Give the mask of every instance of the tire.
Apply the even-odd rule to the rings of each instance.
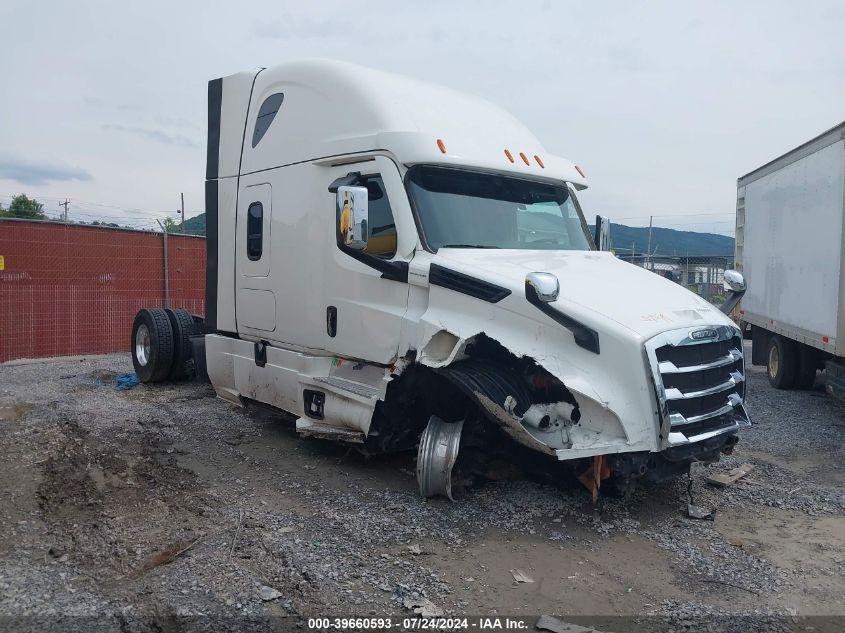
[[[133,364],[140,381],[146,383],[162,381],[168,377],[173,363],[174,339],[171,325],[167,314],[163,308],[140,310],[135,318],[132,329],[131,345]]]
[[[196,371],[192,356],[192,348],[190,338],[194,334],[199,333],[193,318],[187,311],[180,309],[165,309],[169,319],[174,338],[173,351],[173,362],[168,376],[171,381],[184,380],[192,377]]]
[[[791,389],[795,383],[798,364],[798,351],[794,342],[778,335],[772,335],[768,342],[766,360],[768,378],[771,385],[778,389]]]
[[[795,384],[796,389],[811,390],[814,386],[816,377],[817,365],[817,355],[816,350],[806,345],[799,345],[797,369]]]

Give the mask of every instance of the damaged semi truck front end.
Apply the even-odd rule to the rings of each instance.
[[[299,434],[350,443],[367,452],[416,449],[420,492],[452,496],[453,467],[483,471],[523,456],[542,469],[567,461],[597,487],[608,474],[624,486],[642,477],[663,478],[684,471],[693,460],[712,461],[736,442],[737,431],[749,423],[744,407],[744,362],[740,332],[722,312],[674,283],[598,250],[576,196],[587,185],[582,171],[570,161],[551,155],[520,122],[486,101],[420,82],[339,62],[306,61],[221,78],[209,83],[209,138],[206,201],[208,224],[208,271],[204,345],[208,375],[219,396],[239,405],[255,400],[294,415]]]
[[[549,288],[569,288],[569,301],[547,292],[539,306],[535,272],[526,273],[521,293],[517,291],[518,272],[498,276],[501,284],[512,278],[514,292],[495,304],[482,332],[473,332],[479,324],[462,322],[452,300],[443,314],[430,306],[425,325],[435,331],[418,356],[418,362],[433,368],[476,405],[470,412],[452,411],[451,417],[462,424],[457,429],[464,434],[475,416],[499,427],[510,440],[558,461],[572,461],[577,471],[596,470],[600,479],[610,473],[615,489],[629,489],[637,479],[661,480],[685,472],[693,461],[711,462],[737,442],[737,431],[750,423],[743,405],[745,389],[742,343],[739,331],[719,311],[679,287],[653,274],[618,261],[608,253],[562,254],[546,259],[546,270],[541,276]],[[475,270],[476,278],[493,279],[483,274],[495,267],[496,253],[483,265],[473,256],[448,253],[452,269]],[[678,308],[659,313],[641,312],[658,291],[673,296]],[[596,292],[597,279],[604,279],[603,290],[618,300],[601,306],[588,298]],[[420,462],[427,463],[424,450],[436,450],[437,442],[421,443]],[[443,435],[449,430],[437,421],[436,430]],[[437,491],[445,492],[445,479]]]

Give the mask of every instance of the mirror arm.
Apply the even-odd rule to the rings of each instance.
[[[720,309],[724,314],[729,315],[738,304],[745,293],[745,290],[741,291],[730,291]]]
[[[340,186],[357,186],[363,184],[364,181],[361,176],[361,172],[351,172],[336,179],[328,186],[328,191],[331,193],[336,194]]]

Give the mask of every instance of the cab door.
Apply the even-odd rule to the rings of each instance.
[[[272,187],[266,182],[241,187],[238,198],[236,229],[236,319],[239,332],[265,337],[276,330],[276,299],[272,284],[271,267]]]
[[[323,296],[326,308],[326,350],[336,355],[388,365],[396,361],[402,324],[408,302],[407,270],[416,241],[411,229],[413,221],[403,184],[397,166],[387,157],[377,157],[366,162],[331,168],[327,184],[350,173],[359,172],[368,189],[370,237],[365,250],[353,252],[343,249],[339,240],[338,213],[335,203],[327,215],[332,222],[326,224],[326,230],[331,232],[330,254],[326,262]]]

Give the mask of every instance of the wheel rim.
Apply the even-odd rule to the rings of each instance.
[[[150,333],[147,325],[142,323],[137,330],[135,340],[135,356],[141,366],[146,366],[150,360],[151,344]]]
[[[769,360],[768,365],[769,373],[770,377],[775,378],[779,371],[779,354],[777,346],[773,345],[769,352]]]

